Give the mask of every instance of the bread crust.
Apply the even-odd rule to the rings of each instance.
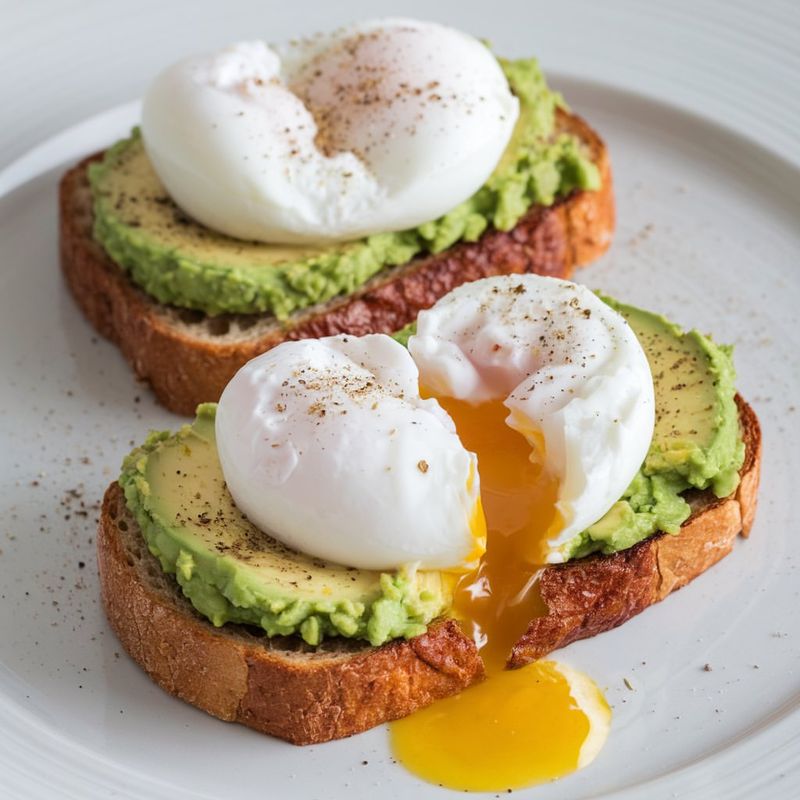
[[[160,304],[137,287],[94,240],[86,167],[99,154],[81,162],[63,176],[60,187],[60,248],[62,272],[76,301],[97,332],[117,343],[138,377],[149,382],[161,404],[178,414],[191,415],[199,403],[218,399],[224,387],[243,364],[281,341],[346,333],[394,332],[415,319],[416,314],[462,283],[493,275],[530,272],[564,278],[569,277],[575,266],[586,264],[604,253],[611,241],[615,218],[610,158],[602,139],[579,117],[559,110],[558,129],[579,136],[601,172],[602,186],[597,192],[577,191],[549,207],[533,207],[510,232],[490,230],[474,243],[462,243],[436,255],[418,258],[406,265],[381,272],[356,293],[294,315],[286,324],[261,325],[268,315],[244,315],[215,318],[223,329],[231,325],[253,330],[254,320],[260,320],[257,333],[216,338],[191,331],[191,327],[177,322],[179,311]]]
[[[218,629],[194,611],[172,578],[164,574],[155,558],[146,550],[137,525],[127,510],[120,485],[112,483],[104,497],[97,541],[97,549],[102,601],[111,626],[129,655],[166,691],[225,721],[237,722],[296,744],[312,744],[348,736],[410,713],[438,699],[457,693],[483,676],[483,666],[473,642],[466,638],[453,620],[439,620],[422,636],[373,648],[364,643],[336,642],[333,650],[298,650],[298,642],[257,636],[241,626],[226,625]]]
[[[749,536],[755,513],[761,461],[761,430],[753,409],[737,394],[737,402],[746,453],[737,490],[733,495],[719,500],[710,492],[697,493],[691,500],[692,512],[678,535],[657,534],[627,550],[607,556],[599,555],[545,568],[540,575],[539,592],[548,612],[531,620],[527,630],[514,647],[508,662],[510,668],[520,667],[570,643],[614,628],[688,583],[730,552],[737,535]]]
[[[97,545],[102,600],[110,623],[128,653],[165,690],[223,720],[237,722],[300,745],[345,737],[399,717],[461,690],[482,678],[484,668],[475,646],[452,619],[434,623],[423,636],[374,648],[358,643],[335,643],[335,652],[297,652],[298,640],[268,640],[234,624],[216,628],[194,611],[172,578],[165,575],[149,552],[127,508],[118,483],[109,486],[103,502]],[[741,398],[737,398],[746,451],[738,490],[722,500],[705,491],[691,498],[693,512],[677,536],[659,534],[626,551],[607,556],[595,556],[542,570],[540,588],[548,613],[534,619],[511,653],[507,666],[517,668],[571,642],[614,628],[692,580],[728,553],[737,534],[748,535],[755,511],[761,459],[761,433],[755,413]]]

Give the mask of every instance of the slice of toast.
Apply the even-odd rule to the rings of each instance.
[[[483,665],[474,644],[453,620],[438,620],[423,636],[374,648],[360,642],[333,639],[315,650],[293,637],[271,640],[234,624],[216,628],[192,608],[171,576],[166,575],[148,550],[116,482],[105,493],[97,543],[102,599],[110,624],[132,658],[165,690],[225,721],[236,721],[297,744],[317,743],[354,734],[399,717],[461,690],[483,677]],[[614,628],[696,577],[730,552],[737,534],[748,535],[754,517],[761,456],[761,433],[755,413],[737,396],[746,453],[737,492],[721,500],[709,492],[696,492],[691,498],[692,514],[676,537],[659,533],[627,551],[544,568],[539,586],[549,613],[534,619],[509,656],[509,667],[519,667],[571,642]]]
[[[282,341],[342,333],[395,332],[416,318],[417,314],[461,283],[499,274],[531,272],[567,278],[575,267],[599,257],[609,246],[615,222],[610,158],[603,141],[580,117],[559,110],[557,131],[576,135],[600,170],[602,185],[598,192],[576,191],[549,207],[534,206],[508,233],[490,229],[475,243],[460,243],[439,254],[417,258],[403,266],[384,269],[357,292],[299,312],[283,323],[270,314],[207,316],[201,312],[161,304],[139,289],[92,238],[92,201],[86,166],[100,155],[84,160],[64,175],[60,188],[60,248],[62,269],[68,285],[79,306],[98,332],[118,344],[138,376],[149,382],[160,402],[172,411],[190,416],[200,402],[217,401],[224,387],[243,364]]]
[[[172,576],[166,574],[149,551],[138,526],[126,506],[122,490],[116,482],[109,487],[103,501],[97,541],[101,594],[108,620],[128,653],[164,690],[225,721],[235,721],[296,744],[310,744],[345,737],[408,714],[432,702],[460,691],[483,676],[483,666],[474,643],[465,637],[454,620],[439,620],[423,635],[409,641],[397,641],[375,648],[362,641],[330,639],[313,649],[297,637],[269,638],[240,625],[227,624],[218,629],[195,611]]]

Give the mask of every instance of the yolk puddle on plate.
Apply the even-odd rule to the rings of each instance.
[[[603,745],[610,722],[610,711],[600,691],[586,675],[551,661],[539,661],[518,670],[504,670],[512,646],[525,631],[529,620],[544,611],[537,589],[537,576],[546,555],[546,541],[558,532],[561,521],[555,507],[559,484],[540,464],[531,460],[531,446],[524,436],[504,424],[509,411],[498,401],[475,406],[450,398],[437,398],[452,417],[464,446],[477,454],[483,506],[487,525],[487,548],[476,570],[460,579],[454,595],[454,612],[479,646],[486,668],[487,680],[455,696],[437,702],[390,726],[394,754],[407,769],[428,781],[459,790],[501,791],[553,780],[588,764]]]

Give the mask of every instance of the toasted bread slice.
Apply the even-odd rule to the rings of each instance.
[[[311,744],[348,736],[402,716],[463,689],[483,677],[484,667],[474,644],[451,619],[438,621],[423,636],[374,648],[363,643],[341,640],[326,641],[319,649],[310,648],[294,637],[271,640],[234,624],[216,628],[192,609],[173,578],[165,574],[146,546],[137,524],[127,509],[120,487],[114,482],[105,494],[97,542],[102,598],[109,621],[128,653],[167,691],[223,720],[238,722],[297,744]],[[549,613],[532,621],[510,656],[509,667],[519,667],[573,641],[611,629],[680,588],[729,553],[738,534],[747,536],[754,518],[761,456],[761,434],[754,411],[737,397],[746,450],[740,485],[735,494],[720,500],[709,492],[696,493],[691,500],[693,512],[677,536],[658,534],[627,551],[544,568],[539,585]]]
[[[148,549],[137,524],[127,508],[121,488],[114,482],[104,495],[97,544],[102,599],[110,624],[127,651],[163,689],[223,720],[238,722],[297,744],[311,744],[349,736],[389,720],[400,718],[427,704],[460,691],[483,675],[483,666],[474,643],[467,639],[453,620],[437,621],[425,634],[409,641],[396,641],[375,649],[365,642],[331,639],[314,649],[295,636],[270,638],[239,625],[228,624],[218,629],[195,611],[172,576],[167,575]]]
[[[299,312],[283,323],[269,314],[208,316],[200,312],[160,304],[136,286],[92,238],[92,201],[86,166],[101,155],[85,160],[64,175],[60,189],[60,248],[62,269],[76,302],[99,333],[117,343],[137,374],[150,383],[159,401],[172,411],[190,416],[200,402],[217,401],[225,385],[244,363],[282,341],[342,333],[394,332],[414,320],[419,312],[462,283],[497,274],[532,272],[566,278],[574,268],[600,256],[610,243],[615,221],[610,159],[603,141],[580,117],[558,111],[558,130],[578,136],[600,171],[603,186],[596,192],[576,191],[550,207],[534,207],[508,232],[490,230],[474,243],[462,243],[436,255],[417,258],[402,266],[383,270],[357,292]]]

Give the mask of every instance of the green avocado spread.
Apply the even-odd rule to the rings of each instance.
[[[400,637],[410,638],[424,632],[428,623],[450,606],[453,579],[447,574],[406,569],[388,575],[326,563],[290,550],[251,524],[235,506],[224,481],[215,446],[215,403],[198,406],[196,421],[175,433],[155,432],[125,459],[119,482],[150,550],[166,572],[173,575],[194,607],[218,627],[230,621],[260,627],[270,636],[299,634],[306,643],[317,646],[328,635],[364,639],[375,645]]]
[[[269,312],[282,319],[303,308],[355,291],[383,268],[406,263],[419,254],[439,252],[460,241],[476,241],[488,227],[511,230],[533,204],[549,205],[576,188],[594,190],[600,185],[599,172],[576,137],[556,131],[556,109],[564,104],[559,95],[548,88],[536,59],[509,61],[499,60],[520,105],[520,115],[503,157],[483,188],[445,215],[411,230],[373,235],[361,240],[325,247],[298,247],[241,241],[219,234],[193,221],[172,202],[151,166],[138,130],[109,149],[102,160],[89,166],[94,212],[94,236],[114,261],[128,271],[133,280],[158,301],[200,310],[208,314]]]

